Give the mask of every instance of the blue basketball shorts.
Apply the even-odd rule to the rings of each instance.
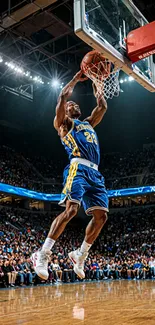
[[[100,172],[90,167],[84,165],[77,162],[74,162],[67,166],[64,170],[63,176],[64,180],[64,187],[61,196],[61,200],[58,205],[65,206],[66,200],[68,200],[77,203],[80,205],[82,204],[87,215],[92,215],[92,210],[100,209],[108,212],[108,197],[107,192],[105,188],[104,182],[104,178]]]

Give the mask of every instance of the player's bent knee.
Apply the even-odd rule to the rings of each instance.
[[[78,211],[78,206],[79,208],[78,204],[74,203],[72,203],[70,202],[69,206],[66,207],[65,213],[65,217],[66,221],[68,221],[74,217],[77,213]]]
[[[93,214],[93,217],[96,219],[101,220],[102,219],[105,223],[107,221],[108,217],[107,212],[103,210],[95,210]]]

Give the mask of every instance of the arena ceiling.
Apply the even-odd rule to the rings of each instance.
[[[3,12],[0,27],[0,31],[1,53],[5,54],[6,57],[10,58],[36,72],[51,79],[52,73],[54,71],[60,71],[62,76],[65,76],[72,72],[77,71],[82,57],[90,48],[78,38],[76,36],[73,31],[73,1],[67,0],[63,0],[59,1],[55,0],[46,0],[28,1],[10,0],[14,7],[13,9],[4,8],[5,12]],[[29,2],[30,7],[24,10],[24,7],[28,6]],[[43,3],[48,5],[40,8]],[[5,77],[8,73],[5,70]],[[11,17],[10,22],[9,17]]]
[[[82,58],[89,49],[88,45],[83,42],[74,34],[73,27],[73,0],[5,0],[0,5],[1,20],[0,27],[0,52],[8,59],[14,60],[26,68],[50,80],[56,70],[64,78],[78,70]],[[155,4],[153,0],[134,0],[135,3],[148,19],[150,21],[155,20]],[[0,79],[10,77],[11,74],[10,69],[6,69],[6,67],[0,67]]]

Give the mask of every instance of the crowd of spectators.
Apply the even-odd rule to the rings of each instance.
[[[0,182],[2,183],[9,184],[14,186],[18,186],[26,188],[32,188],[33,190],[34,185],[33,185],[35,178],[38,178],[38,176],[35,172],[31,167],[31,166],[27,164],[21,154],[20,154],[16,152],[12,149],[5,146],[0,146],[0,153],[1,151],[0,158]]]
[[[1,155],[0,158],[0,182],[29,189],[47,193],[60,193],[62,189],[62,175],[65,164],[63,161],[54,161],[53,159],[42,157],[28,157],[16,152],[12,149],[5,146],[0,146]],[[101,159],[100,169],[103,174],[104,175],[107,189],[114,189],[148,185],[154,185],[155,179],[155,153],[154,146],[141,151],[137,151],[128,153],[116,153],[103,155]]]
[[[53,192],[60,192],[62,187],[61,182],[58,176],[58,179],[51,177],[48,181],[44,180],[43,176],[39,173],[35,165],[35,160],[33,165],[28,158],[27,160],[21,153],[14,152],[14,150],[8,147],[4,146],[0,146],[0,150],[1,154],[0,157],[0,182],[3,183],[15,186],[29,189],[34,190],[40,192],[48,193]],[[46,171],[47,166],[48,168],[48,163],[44,167]],[[54,169],[51,175],[52,175],[56,172]],[[44,170],[42,169],[42,175]]]
[[[45,178],[52,181],[55,177],[57,174],[57,180],[61,178],[61,176],[60,176],[62,172],[64,167],[64,163],[63,160],[58,160],[55,156],[53,160],[53,157],[52,159],[47,157],[46,158],[42,156],[29,156],[31,157],[27,157],[27,160],[36,167],[36,168],[43,176]]]
[[[137,150],[132,152],[122,153],[117,153],[107,154],[103,156],[103,160],[102,159],[101,162],[101,170],[103,165],[103,168],[105,177],[106,178],[111,178],[110,176],[111,174],[113,178],[117,178],[124,177],[141,174],[143,172],[144,168],[150,168],[155,160],[155,146],[150,146],[152,147],[145,148],[142,150]],[[109,173],[110,170],[110,174]]]
[[[92,247],[85,264],[85,271],[86,277],[85,281],[115,279],[137,279],[155,278],[155,206],[125,209],[110,214],[108,221],[101,234]],[[49,226],[54,216],[49,213],[38,213],[2,207],[0,211],[0,280],[1,286],[15,286],[34,285],[40,283],[40,280],[35,273],[30,261],[31,253],[40,248],[45,240]],[[75,227],[74,220],[66,229],[54,246],[48,267],[49,275],[48,283],[54,284],[58,282],[69,282],[80,281],[76,276],[73,270],[73,266],[71,262],[68,258],[68,252],[80,246],[84,236],[84,229]]]

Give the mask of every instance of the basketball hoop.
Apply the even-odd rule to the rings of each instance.
[[[97,90],[97,96],[104,94],[105,99],[112,99],[115,95],[115,97],[119,96],[120,89],[119,82],[119,71],[118,67],[107,59],[103,57],[100,53],[94,50],[92,51],[87,53],[83,59],[81,63],[81,68],[84,74],[90,79],[91,79],[96,86]]]

